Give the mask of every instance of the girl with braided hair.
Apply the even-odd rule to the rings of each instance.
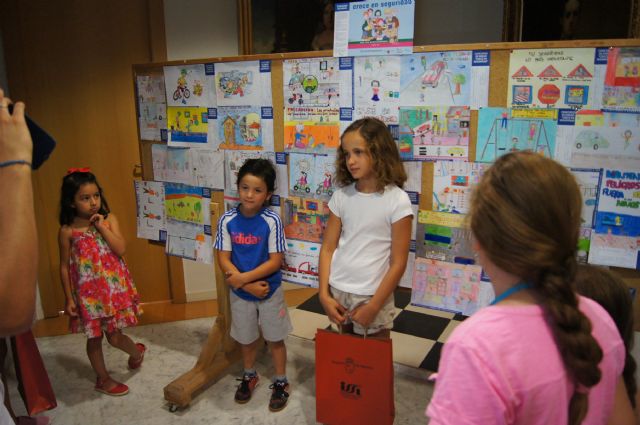
[[[615,411],[617,423],[632,424],[634,419],[622,376],[625,360],[625,347],[614,322],[599,304],[576,294],[574,281],[577,267],[576,255],[581,213],[581,196],[574,178],[562,165],[533,152],[514,152],[500,157],[485,174],[474,192],[469,222],[479,262],[490,277],[496,296],[492,305],[481,310],[457,327],[444,346],[434,395],[427,409],[431,425],[450,424],[570,424],[607,425]]]

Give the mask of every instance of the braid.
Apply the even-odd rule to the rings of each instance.
[[[598,366],[603,356],[601,348],[591,333],[591,321],[578,309],[578,300],[572,288],[572,280],[568,279],[571,274],[571,269],[563,271],[564,276],[551,272],[544,274],[536,286],[538,290],[543,296],[544,306],[549,318],[549,322],[565,366],[573,379],[576,387],[570,401],[569,408],[569,425],[576,425],[581,423],[588,411],[588,392],[583,388],[589,388],[597,384],[601,378],[601,372]]]
[[[532,152],[517,152],[501,156],[485,174],[473,193],[470,220],[471,229],[492,264],[498,268],[531,283],[539,298],[569,379],[576,385],[568,407],[569,425],[579,425],[586,416],[589,406],[588,389],[600,382],[601,372],[598,366],[603,357],[602,349],[593,336],[590,319],[579,309],[574,283],[577,267],[576,260],[582,201],[579,189],[574,177],[560,164]]]

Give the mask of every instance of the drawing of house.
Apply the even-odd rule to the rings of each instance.
[[[233,146],[236,144],[235,133],[235,129],[236,121],[228,115],[223,122],[225,144],[229,146]]]

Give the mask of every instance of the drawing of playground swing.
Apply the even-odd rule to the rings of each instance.
[[[557,123],[555,118],[556,110],[513,110],[505,108],[483,108],[479,111],[476,162],[491,162],[500,156],[506,153],[515,151],[528,150],[536,152],[548,157],[553,158],[555,150],[555,142],[557,130]]]

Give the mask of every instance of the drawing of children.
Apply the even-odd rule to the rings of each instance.
[[[626,130],[623,135],[625,141],[625,145],[624,148],[625,150],[629,145],[632,137],[632,133],[630,130]]]
[[[379,89],[380,84],[378,80],[372,80],[371,83],[372,91],[373,95],[371,99],[371,100],[376,102],[380,100],[379,96],[378,96],[380,88]]]

